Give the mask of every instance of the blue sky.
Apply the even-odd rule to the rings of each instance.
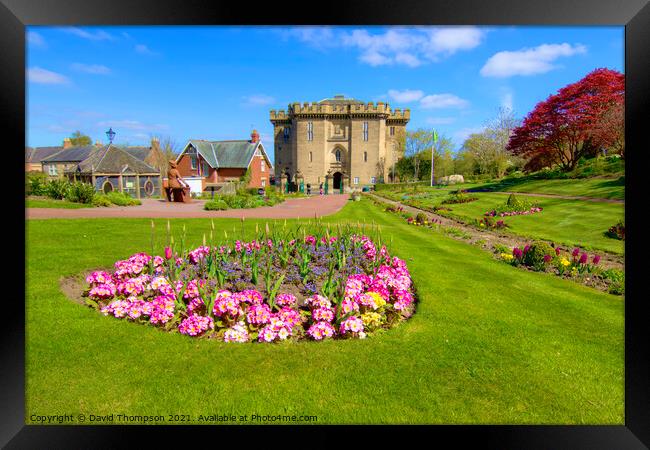
[[[521,118],[538,103],[568,83],[575,82],[595,68],[604,67],[624,71],[624,27],[240,27],[29,27],[27,31],[27,146],[61,145],[63,138],[78,130],[106,143],[105,131],[111,126],[117,133],[115,143],[135,145],[148,143],[152,135],[169,136],[181,146],[189,139],[248,139],[252,127],[258,129],[268,149],[273,146],[269,109],[285,109],[289,103],[318,101],[339,93],[365,101],[384,101],[395,107],[412,109],[408,129],[436,128],[439,134],[452,138],[457,149],[469,133],[479,131],[501,106],[511,107]]]

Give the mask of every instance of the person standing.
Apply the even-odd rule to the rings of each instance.
[[[324,184],[320,183],[319,190],[321,196],[324,195],[323,189],[323,185]]]

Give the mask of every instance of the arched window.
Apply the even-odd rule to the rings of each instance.
[[[336,149],[335,156],[337,162],[341,162],[341,153],[340,149]]]

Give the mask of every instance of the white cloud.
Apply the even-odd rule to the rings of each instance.
[[[526,48],[516,51],[502,51],[497,53],[490,57],[480,71],[481,75],[487,77],[499,77],[503,78],[518,75],[525,76],[534,75],[548,72],[558,67],[552,64],[555,60],[561,57],[567,57],[586,52],[586,46],[579,44],[573,46],[567,43],[560,44],[543,44],[534,48]]]
[[[426,123],[430,125],[444,125],[453,123],[456,119],[453,117],[429,117],[425,119],[425,123]]]
[[[47,45],[43,37],[38,33],[33,31],[29,31],[26,36],[28,44],[34,47],[39,48],[43,48],[47,47]]]
[[[46,70],[39,67],[32,67],[27,70],[27,77],[29,82],[41,84],[67,84],[70,82],[68,78],[61,74]]]
[[[91,31],[87,29],[84,29],[76,27],[69,27],[64,29],[65,32],[69,33],[85,39],[98,41],[103,40],[114,40],[113,36],[106,32],[102,30]]]
[[[463,108],[469,105],[469,102],[455,95],[447,93],[442,94],[434,94],[425,96],[420,99],[420,106],[425,109],[444,108]]]
[[[247,96],[243,97],[244,101],[244,105],[251,106],[265,106],[271,104],[275,102],[275,98],[264,94],[260,94],[256,95]]]
[[[389,90],[388,93],[389,98],[397,102],[402,103],[406,103],[420,100],[424,96],[424,92],[420,90],[407,90],[402,91],[394,90]]]
[[[139,44],[135,45],[134,50],[138,53],[146,55],[157,55],[158,53],[151,50],[145,45],[143,44]]]
[[[460,50],[469,50],[475,48],[481,43],[485,33],[477,27],[469,26],[462,26],[460,27],[444,27],[430,31],[430,50],[434,55],[438,53],[450,55],[455,53]]]
[[[395,56],[395,62],[398,63],[404,64],[410,67],[417,67],[422,64],[420,60],[415,56],[409,53],[397,53]]]
[[[353,48],[359,51],[358,59],[363,63],[373,66],[394,65],[402,65],[413,68],[420,66],[428,62],[438,61],[441,57],[452,55],[458,51],[471,49],[477,46],[482,42],[485,32],[475,26],[462,26],[458,27],[424,27],[408,28],[392,27],[382,32],[372,33],[368,29],[338,30],[327,27],[296,27],[279,33],[285,39],[294,38],[313,47],[323,49],[337,47]]]
[[[117,133],[121,129],[125,129],[135,131],[150,131],[148,132],[168,130],[168,125],[160,124],[146,124],[139,121],[131,120],[109,120],[96,123],[100,127],[112,127]]]
[[[75,63],[70,66],[75,70],[86,73],[93,74],[98,74],[103,75],[112,73],[108,67],[102,65],[92,64],[93,65],[79,63]]]
[[[289,30],[281,30],[280,34],[284,40],[295,38],[302,42],[304,42],[314,47],[320,48],[338,45],[334,31],[329,27],[300,26],[288,29]]]

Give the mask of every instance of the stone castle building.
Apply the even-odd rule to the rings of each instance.
[[[339,95],[313,103],[294,103],[289,105],[287,110],[270,110],[270,119],[274,126],[275,177],[287,174],[289,181],[297,183],[301,180],[315,188],[327,180],[329,189],[359,189],[363,186],[391,181],[393,164],[404,154],[405,127],[410,118],[410,110],[391,109],[387,103],[367,103]]]

